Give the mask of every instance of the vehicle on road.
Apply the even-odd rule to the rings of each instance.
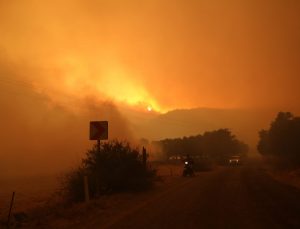
[[[237,155],[235,156],[231,156],[228,161],[229,165],[233,166],[238,165],[242,164],[241,163],[241,157]]]
[[[184,177],[191,176],[191,177],[195,175],[194,172],[193,166],[191,162],[187,160],[183,163],[185,163],[183,171],[183,175]]]

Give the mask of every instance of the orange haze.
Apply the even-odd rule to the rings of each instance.
[[[300,2],[293,0],[257,0],[237,1],[209,0],[174,1],[160,0],[118,0],[95,1],[73,0],[60,1],[56,0],[36,0],[18,1],[0,0],[0,116],[1,120],[0,173],[20,173],[34,164],[44,170],[43,160],[49,162],[46,169],[58,168],[71,163],[68,156],[72,154],[72,160],[78,161],[89,144],[87,138],[87,124],[90,119],[109,119],[112,124],[111,137],[132,139],[134,128],[123,109],[132,109],[139,111],[164,113],[173,109],[198,107],[232,109],[267,109],[299,112],[300,92],[298,88],[300,84]]]

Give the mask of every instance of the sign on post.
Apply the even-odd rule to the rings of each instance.
[[[90,140],[107,140],[108,138],[108,121],[91,121],[90,124]]]
[[[90,121],[90,132],[89,139],[92,140],[97,140],[97,150],[99,154],[100,152],[100,140],[107,140],[108,138],[108,121]],[[88,202],[90,197],[89,196],[88,178],[86,174],[83,179],[84,179],[84,188],[85,198],[86,202]],[[97,188],[98,190],[99,186],[97,183]],[[98,192],[97,189],[96,192]]]

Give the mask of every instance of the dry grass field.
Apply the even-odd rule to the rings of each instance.
[[[55,205],[52,203],[60,187],[61,177],[54,175],[52,176],[32,177],[8,179],[0,179],[0,227],[6,222],[9,210],[10,203],[12,195],[12,192],[15,192],[15,198],[12,211],[12,215],[20,213],[25,213],[29,218],[29,225],[36,224],[37,218],[47,216],[49,210],[52,219],[54,217],[52,213],[56,211],[58,212],[57,214],[63,216],[57,218],[69,218],[69,216],[85,210],[86,206],[81,204],[78,204],[66,210],[64,207]],[[182,163],[174,163],[170,164],[166,163],[151,163],[151,167],[157,170],[157,173],[160,178],[159,186],[163,185],[164,186],[170,184],[181,176],[183,167]],[[135,194],[118,194],[113,197],[105,197],[101,198],[100,202],[109,208],[114,205],[114,203],[126,202],[126,199],[133,199],[130,196]],[[62,219],[52,221],[58,222],[64,224]],[[57,225],[56,226],[61,227]]]
[[[22,178],[0,179],[0,218],[1,222],[5,222],[8,215],[12,192],[15,192],[15,197],[12,212],[15,213],[27,212],[33,209],[36,209],[45,205],[49,201],[51,201],[51,197],[59,190],[60,186],[60,180],[59,176],[54,175],[52,176],[30,177]],[[182,172],[182,165],[180,164],[153,163],[151,164],[152,168],[156,169],[158,176],[162,178],[165,182],[172,180],[172,177],[180,176]]]
[[[55,192],[59,187],[59,182],[58,177],[53,175],[54,176],[32,177],[21,178],[1,179],[0,182],[0,218],[2,222],[6,220],[8,215],[9,208],[12,196],[12,192],[15,192],[15,196],[14,203],[12,211],[15,213],[26,212],[31,209],[39,207],[44,205]]]

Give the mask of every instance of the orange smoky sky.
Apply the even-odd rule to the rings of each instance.
[[[58,0],[0,0],[0,122],[2,130],[0,134],[1,139],[0,170],[9,165],[19,170],[19,163],[27,162],[27,169],[32,164],[46,160],[49,168],[58,167],[71,159],[62,155],[82,154],[88,145],[87,126],[88,121],[94,119],[114,120],[110,125],[110,137],[130,138],[132,130],[122,114],[122,110],[130,109],[155,111],[163,113],[175,109],[202,107],[229,109],[234,108],[286,110],[299,113],[300,89],[300,0],[250,0],[246,1],[230,0],[143,0]],[[72,160],[80,160],[80,155]],[[82,138],[87,140],[82,145]]]
[[[45,94],[52,101],[61,102],[62,95],[80,97],[91,95],[104,99],[109,99],[131,105],[153,106],[157,111],[165,111],[177,108],[206,107],[228,108],[251,107],[249,108],[266,107],[289,109],[297,109],[300,96],[298,88],[300,68],[299,62],[300,52],[300,1],[290,0],[241,1],[233,0],[228,1],[214,0],[168,1],[158,0],[140,1],[136,0],[116,1],[81,1],[77,0],[55,1],[40,1],[36,0],[20,1],[0,0],[0,49],[5,58],[16,63],[25,63],[35,69],[39,74],[27,74],[22,72],[17,76],[34,85],[37,92]]]

